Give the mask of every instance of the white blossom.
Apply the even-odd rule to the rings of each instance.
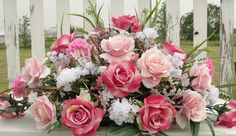
[[[35,101],[37,98],[38,93],[33,91],[30,91],[29,95],[28,96],[28,102],[31,103],[35,102]]]
[[[208,96],[209,103],[210,105],[214,105],[219,99],[219,89],[214,86],[212,86],[209,91]]]
[[[170,74],[172,74],[170,75],[174,78],[181,78],[182,74],[182,70],[180,69],[173,69]]]
[[[102,98],[102,104],[105,108],[106,107],[111,99],[114,99],[113,95],[105,89],[101,92],[101,98],[102,96],[101,100]]]
[[[80,98],[81,98],[87,101],[91,101],[91,97],[89,91],[90,90],[86,90],[82,88],[80,90],[80,96],[79,94]]]
[[[121,103],[119,99],[115,100],[111,105],[111,106],[108,110],[109,114],[109,118],[114,121],[117,125],[122,125],[124,123],[134,123],[134,118],[135,120],[136,113],[139,109],[139,108],[135,103],[134,105],[131,101],[130,103],[126,98],[123,98],[121,101]]]
[[[184,88],[185,87],[189,86],[190,82],[190,79],[186,77],[182,76],[181,79],[181,84]]]
[[[145,37],[145,34],[142,32],[138,32],[135,34],[135,38],[140,39],[138,40],[144,41]]]
[[[157,31],[152,28],[145,28],[143,31],[146,37],[146,38],[151,39],[153,39],[157,38],[158,34],[157,35]]]

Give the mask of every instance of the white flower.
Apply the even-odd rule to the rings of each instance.
[[[145,28],[143,31],[146,37],[146,38],[150,39],[154,39],[158,36],[157,31],[152,28]]]
[[[170,74],[172,74],[170,75],[174,78],[181,78],[182,74],[182,70],[180,69],[173,69]]]
[[[44,78],[50,74],[51,73],[51,69],[47,67],[46,67],[42,74],[41,74],[39,78]]]
[[[136,38],[142,41],[145,39],[145,34],[142,32],[137,32],[135,36],[135,38]]]
[[[33,103],[37,98],[38,93],[36,92],[30,91],[30,92],[28,96],[28,101],[29,103]]]
[[[80,90],[80,96],[79,94],[80,98],[81,98],[87,101],[91,101],[91,97],[89,91],[90,90],[86,90],[82,88]]]
[[[214,105],[219,99],[219,89],[214,86],[212,86],[209,91],[208,96],[209,103],[210,105]]]
[[[108,110],[109,114],[109,118],[114,121],[117,125],[122,125],[124,123],[134,123],[134,118],[135,120],[136,113],[139,109],[139,107],[137,105],[133,104],[130,102],[125,98],[124,97],[121,101],[121,103],[119,99],[115,100],[111,105],[111,106]]]
[[[105,107],[107,106],[110,100],[114,98],[112,94],[105,89],[101,92],[102,105]]]

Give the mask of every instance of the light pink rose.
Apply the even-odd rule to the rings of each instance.
[[[55,42],[51,47],[52,52],[53,51],[56,51],[58,53],[64,52],[66,48],[67,49],[69,45],[72,41],[73,41],[75,37],[75,33],[73,33],[70,35],[65,34],[58,38]]]
[[[193,65],[190,70],[190,74],[189,72],[190,77],[194,77],[194,78],[191,82],[191,86],[195,89],[200,92],[204,92],[210,89],[211,87],[212,78],[210,74],[209,70],[206,64],[200,64],[196,61]]]
[[[0,119],[12,119],[17,117],[16,112],[10,109],[6,111],[8,111],[9,112],[0,111]],[[5,100],[0,99],[0,110],[3,110],[11,106],[13,106],[7,101],[3,101]],[[19,115],[19,117],[21,117],[25,115],[24,113],[20,112]]]
[[[42,62],[38,60],[35,58],[30,58],[25,61],[25,65],[22,70],[21,76],[21,80],[24,82],[28,82],[27,83],[31,89],[32,88],[33,88],[39,85],[41,76],[44,76],[46,70],[47,72],[48,68],[45,67]]]
[[[199,122],[205,120],[207,118],[206,103],[202,96],[197,92],[195,91],[190,91],[183,96],[183,100],[182,107],[180,109],[177,113],[176,120],[178,124],[179,124],[181,128],[185,128],[188,123],[190,120],[194,122]]]
[[[74,135],[77,136],[95,136],[97,128],[98,128],[105,112],[104,110],[99,108],[95,108],[90,102],[84,100],[79,97],[76,99],[71,99],[67,100],[62,110],[62,118],[61,120],[62,124],[63,124],[69,128],[71,128]]]
[[[127,60],[131,60],[135,55],[133,51],[134,47],[135,47],[134,42],[135,41],[131,38],[127,37],[123,35],[116,35],[118,36],[111,37],[108,39],[106,39],[102,40],[101,45],[102,50],[106,53],[101,54],[100,57],[105,59],[106,61],[110,63],[114,61],[120,61]]]
[[[48,96],[43,95],[43,96],[38,97],[34,103],[32,104],[30,108],[32,113],[32,117],[34,118],[36,125],[38,129],[44,129],[55,122],[57,119],[56,114],[56,110],[55,106],[51,103],[47,97]]]
[[[185,52],[181,50],[178,46],[174,45],[173,44],[169,42],[165,42],[164,44],[164,48],[167,52],[168,53],[173,56],[175,54],[173,53],[178,53],[185,54]]]
[[[236,100],[233,100],[229,101],[226,105],[226,106],[229,110],[228,112],[222,113],[224,114],[220,117],[219,118],[218,123],[217,121],[216,126],[224,126],[228,128],[232,128],[232,127],[236,126]]]
[[[208,58],[207,58],[205,63],[206,63],[209,69],[210,74],[213,78],[214,74],[214,67],[212,59]]]
[[[73,40],[70,44],[67,50],[66,51],[69,56],[77,60],[79,60],[77,59],[81,57],[84,58],[90,58],[90,51],[92,47],[85,39],[84,39],[77,38]]]
[[[112,18],[113,26],[119,29],[125,30],[131,32],[135,32],[133,33],[141,31],[142,28],[140,24],[138,23],[140,22],[139,19],[134,16],[126,15],[122,15],[124,16],[120,16],[116,18],[112,17],[114,18]]]
[[[19,97],[23,97],[25,93],[26,89],[25,90],[26,84],[24,81],[23,82],[20,75],[16,76],[16,78],[11,82],[11,86],[13,94],[13,96],[19,98]]]
[[[161,95],[152,95],[144,99],[144,106],[139,110],[139,114],[137,118],[137,121],[141,130],[147,131],[150,133],[157,133],[157,132],[166,130],[170,128],[171,123],[173,120],[176,114],[176,111],[174,107],[170,104],[166,98]]]
[[[134,64],[130,61],[124,61],[120,62],[114,62],[109,65],[108,69],[103,72],[101,76],[103,81],[105,84],[108,90],[113,96],[122,98],[123,97],[127,96],[129,93],[133,93],[137,91],[138,91],[139,87],[140,87],[142,78],[139,72],[136,68]]]
[[[153,47],[142,54],[141,58],[137,61],[137,66],[140,71],[143,78],[142,83],[148,88],[152,88],[158,85],[162,77],[168,77],[172,69],[172,66],[169,57],[162,53],[162,51],[158,50],[157,47]]]

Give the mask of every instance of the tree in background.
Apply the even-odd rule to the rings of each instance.
[[[209,39],[212,40],[219,40],[219,35],[220,17],[220,7],[216,5],[212,4],[208,4],[208,10],[207,8],[208,16],[208,36],[209,36],[215,31],[216,31],[214,35]],[[193,12],[188,12],[190,13],[186,13],[183,17],[182,15],[180,23],[181,27],[180,34],[182,39],[187,40],[193,40],[193,30],[194,32],[193,23]]]
[[[30,20],[28,16],[24,15],[19,21],[19,44],[20,46],[25,48],[30,47],[31,47],[31,39],[30,24]]]

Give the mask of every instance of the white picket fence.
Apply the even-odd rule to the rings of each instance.
[[[221,0],[221,17],[220,40],[220,55],[221,59],[220,66],[220,84],[232,83],[234,74],[233,59],[233,36],[234,14],[234,0]],[[11,80],[15,77],[16,74],[20,72],[19,45],[18,42],[17,6],[17,0],[4,0],[4,11],[5,33],[5,41],[7,57],[8,71],[8,79]],[[110,19],[112,16],[116,16],[125,14],[129,11],[137,9],[139,16],[144,8],[148,9],[152,8],[155,4],[152,0],[90,0],[94,3],[99,7],[104,4],[102,11],[102,17],[106,27],[110,24]],[[32,56],[35,56],[41,59],[45,57],[44,25],[43,11],[44,9],[43,4],[43,0],[30,0],[30,11],[32,46]],[[172,42],[176,45],[180,45],[180,0],[166,0],[167,11],[166,15],[168,28],[167,35],[167,40]],[[193,0],[194,6],[194,31],[198,31],[198,35],[194,35],[194,46],[199,44],[207,38],[207,0]],[[68,14],[70,5],[69,4],[69,0],[57,0],[55,5],[57,8],[56,12],[57,16],[57,36],[60,36],[60,28],[61,22],[63,15]],[[63,33],[69,34],[70,30],[70,20],[69,16],[64,16],[63,29],[62,27]],[[83,14],[86,15],[86,9],[88,6],[88,0],[80,0],[83,1]],[[132,6],[128,5],[135,8],[127,10],[127,4],[133,4]],[[232,90],[228,89],[225,91],[231,92]],[[86,27],[86,22],[84,22],[84,27]],[[206,53],[201,55],[206,57]],[[207,46],[206,42],[203,46]]]

